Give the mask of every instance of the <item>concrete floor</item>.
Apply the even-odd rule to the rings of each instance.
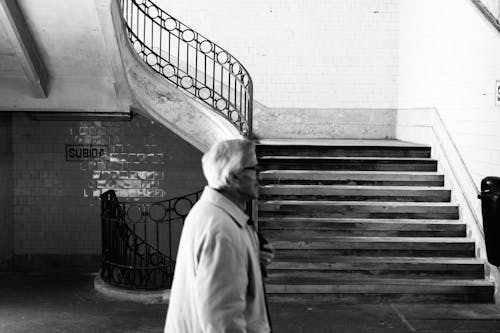
[[[94,274],[38,274],[0,273],[0,333],[35,332],[39,333],[80,332],[129,332],[140,333],[162,332],[167,305],[147,305],[113,300],[96,292],[93,286]],[[484,332],[500,332],[500,306],[492,304],[476,304],[454,305],[439,304],[427,305],[382,304],[332,305],[307,305],[293,306],[282,304],[271,304],[270,308],[275,333],[324,332],[383,333],[398,332],[465,332],[469,333]]]

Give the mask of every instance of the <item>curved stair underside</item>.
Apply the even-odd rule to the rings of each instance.
[[[170,83],[153,70],[139,57],[129,41],[118,1],[111,1],[111,8],[112,19],[122,65],[129,88],[133,96],[134,104],[134,110],[162,124],[198,149],[203,152],[216,142],[227,139],[238,138],[242,136],[235,127],[208,107],[197,101]]]

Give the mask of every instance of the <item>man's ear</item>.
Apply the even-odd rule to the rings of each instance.
[[[232,185],[238,182],[239,180],[239,174],[234,172],[230,172],[227,177],[227,183],[230,185]]]

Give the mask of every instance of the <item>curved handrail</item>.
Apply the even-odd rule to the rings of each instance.
[[[250,74],[240,62],[230,53],[207,38],[168,14],[150,0],[120,0],[123,16],[126,22],[127,32],[133,47],[137,53],[149,67],[177,86],[212,108],[216,112],[231,122],[241,134],[248,137],[252,137],[253,85]]]
[[[175,262],[172,258],[172,222],[176,220],[183,220],[191,208],[201,195],[201,191],[196,192],[180,197],[152,203],[129,203],[119,202],[113,190],[109,190],[101,195],[102,248],[101,278],[112,285],[129,289],[142,289],[153,290],[166,289],[171,286],[174,270]],[[167,241],[164,237],[166,232],[168,240],[168,250],[166,254],[160,250]],[[162,229],[166,224],[167,230]]]

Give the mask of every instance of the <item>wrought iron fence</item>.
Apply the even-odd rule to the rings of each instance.
[[[179,236],[185,218],[191,208],[201,195],[201,191],[176,198],[153,203],[147,203],[119,202],[114,191],[110,190],[101,195],[102,249],[101,278],[108,283],[121,288],[156,290],[170,288],[172,281],[175,264],[173,259],[176,241],[174,234]]]
[[[252,137],[253,84],[249,73],[235,57],[215,43],[173,17],[164,11],[150,0],[120,0],[124,18],[126,22],[128,35],[135,50],[142,59],[153,69],[175,85],[209,106],[227,119],[244,135],[248,137]]]

